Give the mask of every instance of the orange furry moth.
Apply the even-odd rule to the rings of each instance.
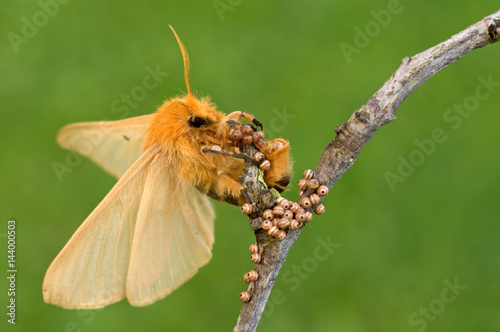
[[[187,51],[171,26],[183,56],[187,94],[167,100],[156,113],[118,121],[79,123],[64,126],[56,138],[60,145],[88,157],[118,179],[117,183],[77,230],[49,267],[43,282],[44,301],[66,308],[99,308],[125,298],[134,306],[148,305],[168,295],[194,275],[198,269],[209,261],[214,240],[213,227],[214,213],[208,197],[240,206],[246,203],[243,187],[236,181],[243,172],[244,160],[237,158],[240,143],[234,133],[249,132],[252,126],[262,127],[261,123],[248,113],[234,112],[226,116],[207,98],[198,99],[192,92],[189,77],[189,60]],[[259,150],[270,164],[263,177],[268,187],[283,191],[290,181],[289,142],[279,138],[259,144]],[[253,124],[243,127],[240,122],[243,118]],[[92,139],[97,132],[100,139]]]

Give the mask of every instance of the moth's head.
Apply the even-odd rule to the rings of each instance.
[[[171,145],[183,138],[189,139],[195,141],[204,135],[213,135],[220,130],[219,126],[223,123],[224,115],[216,110],[215,105],[212,104],[208,98],[198,99],[191,95],[175,98],[168,100],[159,108],[146,135],[146,147],[156,142],[160,142],[165,146]]]
[[[182,52],[184,63],[185,77],[187,92],[185,96],[169,99],[159,108],[151,126],[146,135],[146,141],[145,148],[154,143],[159,141],[165,146],[178,141],[181,136],[188,135],[195,135],[190,137],[194,140],[196,136],[209,134],[213,135],[221,130],[220,125],[223,121],[224,115],[216,110],[216,106],[212,103],[209,98],[203,98],[199,99],[194,96],[190,85],[189,74],[189,60],[187,52],[180,39],[173,28],[170,26],[177,40]]]

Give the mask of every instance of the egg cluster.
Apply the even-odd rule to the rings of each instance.
[[[277,198],[273,207],[263,211],[258,209],[255,203],[246,203],[241,206],[242,212],[247,215],[258,214],[261,221],[260,227],[272,237],[279,241],[285,238],[289,230],[293,231],[299,229],[312,220],[313,216],[313,212],[321,216],[325,211],[325,207],[320,203],[322,198],[328,194],[329,190],[327,186],[321,184],[318,180],[313,178],[314,172],[309,169],[303,172],[303,178],[298,183],[300,200],[297,202],[290,201],[282,197]],[[257,131],[250,125],[244,125],[239,129],[230,129],[228,133],[228,146],[233,148],[234,154],[241,154],[241,146],[253,144],[259,151],[253,154],[252,159],[264,172],[271,168],[271,162],[267,160],[264,153],[260,152],[265,144],[265,134],[261,131]],[[259,248],[258,243],[254,243],[249,246],[252,263],[257,264],[261,263],[263,248]],[[257,268],[248,272],[243,275],[243,280],[247,283],[255,282],[259,277]],[[247,291],[242,291],[239,296],[241,301],[246,302],[250,301],[252,295]],[[307,188],[312,194],[302,197]]]
[[[242,153],[240,149],[241,144],[249,145],[253,143],[258,150],[262,149],[265,143],[265,133],[262,131],[254,131],[251,125],[242,125],[240,129],[230,128],[228,135],[229,136],[228,145],[234,147],[234,153],[238,154]],[[256,162],[264,161],[264,155],[259,152],[259,160],[255,159]]]
[[[261,253],[259,249],[258,243],[254,243],[250,245],[249,249],[252,254],[251,257],[251,261],[255,264],[259,264],[261,260]],[[256,270],[252,270],[244,274],[243,279],[246,283],[249,283],[258,279],[258,273]],[[251,296],[249,292],[248,291],[244,291],[239,294],[239,299],[243,302],[247,302],[250,300]]]
[[[299,202],[293,202],[281,197],[277,198],[274,208],[263,211],[262,218],[261,228],[267,231],[270,236],[280,241],[285,238],[288,230],[297,230],[312,220],[313,216],[312,211],[318,215],[325,213],[325,207],[320,202],[322,198],[328,194],[329,190],[327,186],[321,185],[318,180],[313,178],[314,172],[309,169],[303,172],[304,178],[297,183],[300,190],[299,194],[300,198]],[[251,261],[255,264],[261,263],[261,254],[257,243],[253,243],[249,249],[252,254]],[[243,278],[246,283],[258,280],[258,272],[254,269],[244,274]],[[254,206],[249,203],[245,203],[241,208],[242,212],[248,215],[254,212]],[[251,296],[248,291],[243,291],[239,296],[241,301],[246,302],[250,300]],[[301,197],[307,188],[314,190],[312,194],[305,197]]]
[[[286,229],[294,230],[299,229],[312,220],[313,215],[311,211],[314,207],[314,212],[319,215],[325,213],[325,207],[320,202],[322,197],[326,196],[329,191],[327,186],[319,184],[318,180],[312,178],[313,174],[313,170],[306,170],[304,173],[304,178],[300,180],[298,184],[300,191],[299,196],[303,195],[305,189],[309,188],[316,191],[308,197],[302,197],[299,202],[292,202],[280,196],[276,201],[276,205],[271,209],[265,210],[262,215],[263,219],[261,226],[264,230],[267,230],[269,235],[281,241],[286,235]],[[245,203],[241,208],[242,212],[247,215],[252,213],[254,209],[253,205],[249,203]]]

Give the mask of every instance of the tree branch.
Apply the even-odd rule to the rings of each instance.
[[[404,58],[401,65],[396,71],[372,97],[359,110],[355,111],[348,121],[335,129],[336,136],[324,150],[316,166],[313,177],[330,189],[338,180],[354,163],[359,153],[380,127],[394,120],[396,110],[403,101],[429,78],[442,69],[474,50],[496,42],[500,39],[500,10],[441,43],[415,56]],[[243,304],[237,323],[233,331],[255,331],[279,271],[301,230],[289,231],[287,235],[283,240],[279,241],[269,236],[266,231],[259,229],[261,219],[255,218],[251,223],[255,232],[262,258],[261,263],[255,268],[260,277],[254,282],[250,283],[248,290],[251,296],[250,301]],[[315,192],[311,189],[306,189],[301,197],[307,197]]]

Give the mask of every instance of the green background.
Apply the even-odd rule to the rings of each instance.
[[[339,45],[354,43],[356,26],[362,30],[374,19],[370,11],[386,10],[390,1],[253,1],[221,0],[231,8],[219,16],[212,1],[81,2],[70,1],[15,52],[7,36],[11,32],[21,35],[24,16],[30,21],[42,8],[35,0],[0,3],[0,122],[2,126],[0,177],[0,265],[6,276],[6,243],[7,219],[14,218],[17,223],[17,326],[6,323],[7,285],[5,277],[0,283],[1,330],[6,331],[230,331],[235,324],[241,305],[237,294],[247,288],[241,276],[253,267],[248,249],[254,238],[245,218],[232,206],[217,203],[216,238],[213,260],[178,291],[150,306],[135,309],[124,300],[100,310],[80,311],[63,309],[43,303],[41,286],[45,270],[75,230],[110,189],[116,181],[87,159],[77,164],[59,181],[53,169],[53,162],[67,164],[68,152],[55,145],[56,130],[71,122],[120,119],[123,113],[113,112],[110,103],[142,83],[148,65],[170,74],[126,115],[135,116],[150,113],[165,99],[185,91],[181,54],[168,25],[174,25],[190,54],[192,86],[201,95],[210,95],[224,113],[245,109],[266,124],[274,123],[274,134],[290,139],[296,171],[287,198],[297,198],[296,184],[305,168],[314,168],[321,152],[334,136],[334,128],[343,122],[373,94],[398,67],[403,57],[414,55],[442,41],[498,9],[498,1],[400,1],[401,11],[392,17],[348,63]],[[286,262],[276,284],[274,298],[258,330],[264,331],[498,331],[500,327],[500,230],[498,200],[500,192],[498,126],[500,120],[498,87],[455,129],[442,118],[447,110],[474,95],[481,76],[500,83],[499,44],[475,51],[434,76],[406,100],[397,111],[398,119],[380,130],[324,202],[327,212],[303,231]],[[448,138],[392,191],[384,175],[388,171],[397,174],[401,157],[407,160],[418,147],[414,141],[428,139],[435,128],[441,128]],[[446,280],[467,286],[452,302],[441,305]],[[327,257],[314,255],[322,240],[340,245]],[[275,112],[285,110],[292,117],[279,121]],[[427,320],[418,311],[431,306]]]

